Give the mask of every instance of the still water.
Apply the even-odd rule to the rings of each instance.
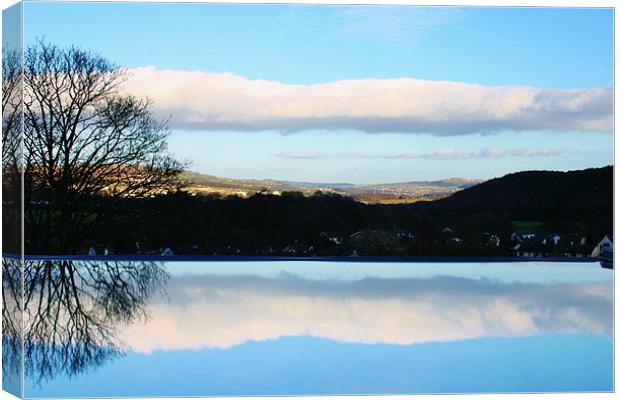
[[[11,373],[11,359],[18,359],[18,346],[11,346],[18,326],[24,326],[24,396],[29,397],[96,397],[353,394],[613,391],[613,271],[602,269],[598,263],[380,263],[291,261],[271,262],[210,262],[28,261],[24,278],[24,316],[11,307],[11,291],[16,287],[8,258],[3,262],[5,303],[3,330],[4,388],[19,388],[18,372]]]

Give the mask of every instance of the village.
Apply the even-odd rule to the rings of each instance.
[[[603,252],[613,252],[613,235],[608,234],[598,240],[588,235],[581,235],[576,233],[562,234],[541,232],[532,230],[518,230],[511,234],[508,241],[503,241],[499,234],[485,231],[474,245],[490,250],[497,255],[511,256],[525,258],[599,258]],[[281,250],[284,255],[307,256],[315,256],[322,253],[322,248],[329,248],[333,253],[334,248],[341,248],[338,254],[350,253],[349,256],[370,255],[409,255],[411,251],[430,241],[416,235],[407,229],[380,230],[365,229],[355,232],[349,235],[343,235],[336,232],[321,232],[319,245],[295,241]],[[444,227],[439,237],[430,239],[431,244],[438,249],[442,249],[447,253],[462,254],[458,249],[471,248],[471,243],[466,243],[467,239],[463,237],[449,227]],[[273,255],[276,251],[270,250]]]
[[[357,257],[362,256],[434,256],[438,255],[467,256],[497,256],[530,259],[560,258],[613,259],[613,235],[607,234],[600,238],[595,238],[590,235],[574,233],[563,234],[529,230],[517,230],[504,238],[499,233],[485,232],[476,238],[462,234],[450,227],[444,227],[439,234],[432,237],[423,237],[408,229],[400,228],[388,229],[364,229],[348,234],[332,231],[323,231],[312,240],[294,240],[284,247],[273,245],[257,247],[253,251],[245,247],[241,249],[230,245],[210,248],[207,243],[176,247],[168,246],[152,250],[143,249],[139,241],[135,243],[135,253],[161,256],[190,255],[224,256],[228,255],[304,257],[339,256]],[[88,241],[80,253],[90,256],[111,256],[115,253],[107,247],[93,241]]]

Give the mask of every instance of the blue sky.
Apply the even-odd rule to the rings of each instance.
[[[613,87],[613,10],[605,9],[499,8],[458,8],[251,5],[74,3],[29,3],[25,4],[25,44],[43,36],[49,42],[95,50],[118,64],[131,69],[152,66],[152,72],[137,70],[138,76],[151,76],[147,84],[133,86],[137,92],[154,98],[160,114],[172,115],[170,149],[179,156],[193,161],[192,169],[221,176],[332,182],[382,182],[436,179],[454,176],[488,178],[526,169],[579,169],[613,163],[610,92]],[[172,85],[192,77],[187,71],[199,71],[210,75],[198,76],[195,93]],[[274,100],[250,102],[256,95],[281,90],[287,94]],[[173,88],[164,95],[151,89],[166,82]],[[402,105],[396,114],[400,101],[419,95],[422,101]],[[421,94],[422,79],[436,84]],[[209,97],[215,84],[225,88]],[[182,97],[195,101],[179,106]],[[320,103],[325,96],[332,98],[333,103]],[[497,96],[502,97],[502,106],[495,107]],[[524,95],[518,88],[534,88]],[[423,101],[445,91],[438,99]],[[514,106],[513,98],[524,102]]]

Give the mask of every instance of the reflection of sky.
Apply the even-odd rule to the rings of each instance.
[[[495,263],[463,264],[333,263],[326,262],[170,263],[164,265],[170,276],[164,295],[152,297],[148,309],[149,321],[119,328],[119,337],[130,350],[127,356],[67,383],[63,377],[29,390],[28,395],[88,396],[365,393],[611,390],[613,273],[594,263]],[[114,389],[106,382],[115,382]]]
[[[611,280],[612,272],[600,268],[599,262],[584,263],[580,262],[557,262],[465,263],[460,264],[448,263],[409,263],[389,262],[385,263],[365,262],[328,262],[306,261],[262,262],[209,262],[207,268],[205,262],[166,262],[167,272],[173,276],[209,274],[228,275],[250,275],[271,278],[289,274],[308,280],[329,280],[334,279],[346,281],[362,279],[368,277],[387,278],[428,278],[440,276],[448,276],[475,279],[483,278],[505,283],[519,282],[526,283],[555,283],[562,282],[571,283],[606,281]]]
[[[73,380],[59,379],[40,387],[27,387],[27,395],[65,397],[156,396],[255,395],[413,393],[444,393],[578,391],[612,391],[612,366],[611,343],[608,337],[576,335],[549,335],[514,339],[488,338],[464,341],[406,346],[346,344],[308,337],[284,338],[275,341],[251,342],[226,350],[174,351],[154,353],[150,355],[131,353],[113,364],[105,366],[96,372]]]
[[[257,341],[304,335],[354,343],[408,344],[469,339],[491,336],[516,336],[568,332],[607,334],[611,331],[612,294],[611,273],[596,264],[469,264],[460,265],[438,264],[298,263],[216,263],[172,264],[167,267],[173,277],[167,285],[165,298],[153,299],[150,309],[152,319],[145,325],[133,325],[123,331],[123,340],[134,350],[147,353],[158,350],[228,348],[253,340]]]

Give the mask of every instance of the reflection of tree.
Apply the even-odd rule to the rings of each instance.
[[[150,262],[82,261],[26,261],[24,271],[24,363],[25,375],[37,382],[61,374],[71,376],[82,373],[89,368],[101,365],[110,358],[123,354],[124,344],[116,337],[119,326],[143,320],[147,317],[146,308],[148,299],[155,291],[162,290],[168,275],[158,263]]]
[[[3,257],[2,264],[2,370],[4,378],[15,379],[19,379],[21,360],[21,334],[22,330],[21,293],[21,261],[17,258]]]

